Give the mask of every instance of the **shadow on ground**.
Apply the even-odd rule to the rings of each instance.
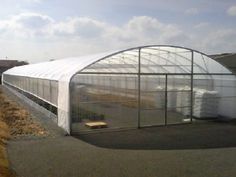
[[[80,139],[88,143],[99,147],[115,149],[149,150],[162,149],[160,150],[187,149],[202,149],[217,148],[236,147],[236,122],[220,122],[214,121],[216,122],[195,123],[191,124],[179,125],[163,127],[155,127],[129,130],[112,132],[94,133],[77,135],[75,137]]]

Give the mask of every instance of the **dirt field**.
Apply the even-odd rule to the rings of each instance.
[[[19,137],[31,135],[36,136],[47,136],[47,132],[39,123],[32,119],[29,113],[24,109],[20,106],[14,102],[11,101],[5,96],[0,87],[0,177],[10,177],[15,176],[14,172],[12,172],[9,168],[9,164],[6,153],[6,148],[7,140],[12,139],[18,138]]]

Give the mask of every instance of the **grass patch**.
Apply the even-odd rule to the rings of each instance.
[[[49,134],[48,133],[39,123],[32,119],[31,115],[24,109],[21,106],[10,100],[6,97],[0,87],[0,177],[12,177],[17,176],[10,169],[8,160],[7,156],[6,147],[7,141],[11,138],[16,138],[20,136],[46,136]]]

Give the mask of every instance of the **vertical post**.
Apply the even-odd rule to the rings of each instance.
[[[49,90],[50,94],[49,92],[50,96],[50,102],[52,103],[53,102],[52,99],[52,86],[51,82],[53,81],[49,80],[49,88],[50,92]],[[50,103],[49,107],[50,105],[50,111],[52,114],[52,105]],[[51,118],[51,113],[50,116]],[[38,87],[39,87],[39,86],[38,85]],[[39,91],[39,88],[38,89]]]
[[[140,126],[141,110],[141,82],[140,84],[141,80],[140,76],[141,70],[141,48],[139,48],[138,53],[138,128],[142,127]]]
[[[55,81],[50,81],[50,100],[52,104],[54,100],[53,99],[53,95],[52,97],[53,94],[51,93],[55,92],[54,89],[53,84],[54,86]]]
[[[194,97],[193,92],[193,71],[194,67],[193,69],[194,59],[194,54],[192,50],[191,53],[191,93],[190,102],[191,100],[190,105],[191,103],[190,108],[190,120],[192,124],[193,116],[193,95]]]
[[[168,94],[167,90],[168,92],[167,88],[168,80],[168,76],[169,75],[165,74],[165,115],[164,113],[165,117],[165,125],[167,125],[167,111],[168,107],[167,106],[168,98]]]
[[[72,83],[72,78],[74,77],[73,75],[69,82],[68,87],[69,87],[68,90],[69,94],[68,92],[68,102],[69,106],[68,113],[68,123],[69,127],[68,125],[69,130],[68,135],[70,135],[72,131],[72,122],[73,124],[72,118],[73,120],[72,115],[73,117],[72,110],[73,110],[72,105],[71,96],[75,94],[73,93],[71,93],[75,90],[72,91],[72,85],[71,87]],[[57,117],[57,121],[58,123],[58,119]],[[59,82],[58,83],[59,85]]]

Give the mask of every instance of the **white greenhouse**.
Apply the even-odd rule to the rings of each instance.
[[[190,123],[197,119],[203,120],[216,119],[229,119],[236,118],[236,77],[230,70],[203,53],[187,48],[175,46],[159,45],[152,45],[133,48],[125,50],[75,58],[69,58],[35,64],[27,65],[13,68],[3,73],[2,83],[11,91],[22,99],[30,101],[36,109],[41,109],[69,134],[92,131],[89,123],[99,123],[106,126],[102,130],[121,128],[141,127],[163,125]]]

